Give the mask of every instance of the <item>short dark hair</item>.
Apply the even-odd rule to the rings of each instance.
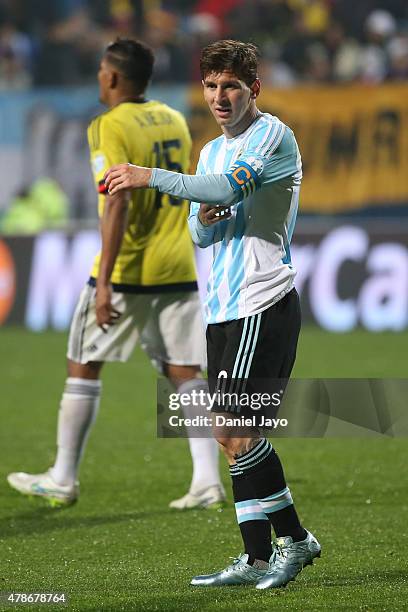
[[[201,76],[203,80],[211,73],[219,74],[224,71],[232,72],[249,86],[253,83],[257,76],[258,63],[260,55],[258,47],[254,44],[235,40],[221,40],[210,44],[203,49],[200,60],[200,66]]]
[[[143,93],[147,86],[153,72],[154,56],[152,51],[148,46],[141,42],[133,39],[117,38],[114,42],[110,43],[106,48],[104,56],[108,62],[122,74],[124,78],[131,82],[138,93]]]

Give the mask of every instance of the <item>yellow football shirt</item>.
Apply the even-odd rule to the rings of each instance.
[[[193,248],[187,225],[188,201],[158,193],[155,189],[141,189],[132,192],[129,204],[126,230],[111,278],[113,288],[119,291],[146,292],[156,292],[181,289],[196,289],[196,275]],[[98,211],[101,218],[105,204],[103,177],[106,170],[115,164],[130,163],[147,167],[158,167],[185,173],[189,171],[191,140],[187,125],[181,114],[163,103],[155,101],[121,103],[93,120],[88,129],[88,136],[93,174],[99,192]],[[92,279],[97,278],[100,258],[99,253],[95,259],[91,274]]]

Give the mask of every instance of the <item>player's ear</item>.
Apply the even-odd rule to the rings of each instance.
[[[250,88],[251,92],[251,96],[250,94],[251,99],[255,99],[259,96],[261,84],[260,85],[260,80],[257,78],[252,84]]]
[[[111,71],[110,76],[110,80],[109,84],[111,89],[113,89],[117,87],[119,79],[119,76],[117,72],[115,71]]]

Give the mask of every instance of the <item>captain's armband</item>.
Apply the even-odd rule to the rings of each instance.
[[[263,170],[263,162],[257,158],[253,158],[245,161],[241,160],[236,161],[226,174],[226,176],[235,192],[240,192],[245,197],[249,196],[257,190],[261,185],[260,176]]]

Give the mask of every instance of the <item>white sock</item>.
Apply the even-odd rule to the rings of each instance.
[[[58,423],[57,443],[58,447],[55,463],[51,470],[51,474],[56,483],[63,485],[72,485],[77,479],[80,461],[92,425],[96,417],[99,405],[101,389],[101,380],[92,380],[77,378],[67,378],[65,387],[60,406]]]
[[[193,466],[193,474],[190,489],[190,493],[195,493],[210,486],[217,485],[222,487],[219,472],[219,464],[218,459],[219,453],[218,444],[212,435],[211,426],[206,427],[200,427],[199,433],[195,427],[187,428],[188,437]],[[198,392],[203,391],[209,393],[207,382],[202,379],[191,379],[181,384],[177,390],[178,393],[190,393],[194,390]],[[186,418],[192,418],[198,414],[203,415],[209,414],[206,401],[198,406],[191,405],[183,406],[183,411]],[[202,437],[195,437],[198,433]]]

